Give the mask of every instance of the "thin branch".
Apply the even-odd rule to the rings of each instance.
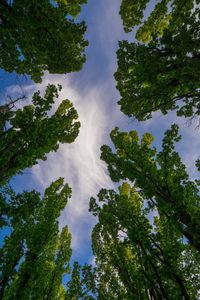
[[[200,97],[200,93],[195,93],[193,94],[187,94],[176,96],[167,101],[164,102],[155,106],[150,110],[147,110],[140,113],[135,116],[138,120],[138,116],[139,117],[143,116],[149,113],[151,113],[161,108],[167,104],[172,103],[174,103],[178,101],[183,100],[183,98]]]
[[[26,97],[24,94],[23,96],[19,96],[19,97],[13,100],[11,96],[7,96],[9,100],[9,103],[0,106],[0,113],[4,113],[9,111],[15,107],[15,103],[21,100],[26,99]]]

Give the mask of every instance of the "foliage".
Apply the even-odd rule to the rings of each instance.
[[[141,194],[144,198],[148,200],[151,205],[156,206],[159,212],[164,214],[168,219],[170,224],[174,224],[179,231],[188,239],[191,244],[195,248],[200,252],[200,199],[198,187],[198,181],[190,180],[185,166],[181,161],[179,154],[174,149],[174,143],[180,139],[177,125],[173,125],[170,130],[167,130],[164,137],[161,151],[157,152],[156,148],[151,146],[153,138],[149,133],[145,133],[140,143],[136,130],[129,133],[121,132],[117,128],[112,131],[111,137],[117,153],[113,153],[110,147],[103,145],[101,157],[108,165],[108,169],[113,180],[116,181],[127,179],[135,183]]]
[[[176,110],[178,116],[183,116],[192,118],[200,116],[200,96],[199,92],[200,82],[200,71],[199,51],[200,47],[199,36],[199,29],[200,25],[199,14],[199,8],[194,6],[194,1],[162,1],[156,5],[155,9],[139,30],[136,37],[143,42],[149,42],[147,45],[138,43],[128,43],[128,41],[123,41],[119,43],[119,49],[117,53],[118,59],[118,69],[115,75],[117,86],[121,96],[119,103],[122,111],[129,116],[134,116],[140,121],[148,119],[152,117],[152,113],[159,110],[164,114],[168,113],[171,110]],[[165,24],[168,15],[165,15],[169,2],[172,6],[171,19],[168,25]],[[140,11],[136,6],[135,2],[130,1],[130,3],[141,20]],[[134,14],[130,14],[129,18],[134,21]],[[124,5],[124,11],[131,12]],[[160,21],[162,25],[156,26]],[[134,24],[139,23],[138,19]],[[139,5],[141,1],[136,2]]]
[[[59,234],[57,219],[64,208],[71,194],[71,190],[61,177],[54,182],[46,189],[43,197],[38,193],[34,191],[30,192],[25,192],[16,195],[13,191],[7,192],[7,197],[5,200],[7,221],[12,230],[11,235],[6,237],[3,245],[1,249],[1,276],[0,274],[1,299],[45,299],[55,299],[63,289],[61,287],[63,274],[69,272],[69,261],[71,254],[70,244],[71,236],[68,232],[67,226],[63,228],[61,234]]]
[[[121,185],[118,191],[102,189],[98,195],[98,200],[90,198],[90,211],[99,219],[92,232],[92,247],[95,258],[95,267],[74,262],[72,272],[69,264],[71,253],[70,245],[71,236],[66,225],[60,233],[58,219],[71,194],[71,190],[61,177],[45,190],[44,195],[34,191],[17,194],[8,186],[3,186],[13,176],[38,163],[39,159],[45,160],[49,151],[57,151],[60,143],[72,143],[78,135],[80,123],[75,121],[79,116],[70,101],[65,99],[54,111],[54,102],[62,86],[48,85],[42,98],[39,92],[34,93],[31,104],[17,110],[13,109],[16,99],[0,107],[0,228],[9,228],[10,232],[5,238],[0,251],[0,299],[11,300],[25,299],[45,300],[93,300],[135,299],[146,300],[181,300],[198,299],[200,295],[200,208],[199,181],[190,179],[179,155],[175,150],[175,142],[179,142],[178,126],[174,125],[166,131],[160,152],[152,146],[153,138],[149,133],[144,134],[141,141],[136,131],[121,132],[116,127],[110,135],[116,151],[107,146],[103,145],[101,158],[108,164],[108,170],[113,181],[129,180]],[[192,118],[200,114],[199,80],[200,76],[199,30],[200,20],[199,0],[158,0],[149,17],[144,20],[147,8],[151,8],[149,0],[122,0],[120,11],[126,33],[132,30],[135,26],[140,25],[135,36],[139,42],[131,43],[125,41],[119,42],[118,59],[118,69],[115,76],[121,97],[119,103],[123,112],[129,116],[134,116],[140,121],[150,118],[153,112],[159,110],[164,114],[171,110],[176,110],[178,115]],[[85,48],[88,44],[83,37],[86,27],[84,22],[78,23],[75,19],[81,11],[81,6],[88,0],[20,1],[0,0],[0,67],[7,71],[30,75],[35,82],[40,82],[45,71],[52,73],[64,73],[80,70],[85,60]],[[71,273],[71,278],[65,287],[63,283],[63,275]],[[200,171],[200,160],[196,160],[196,166]]]
[[[120,12],[119,12],[123,21],[124,29],[126,32],[130,32],[132,29],[132,28],[141,23],[141,20],[144,16],[144,11],[149,0],[141,0],[143,1],[137,0],[133,2],[132,0],[122,0],[122,2],[120,8]]]
[[[77,136],[79,131],[80,123],[75,121],[78,117],[77,113],[72,104],[69,100],[63,100],[53,115],[49,116],[49,112],[54,104],[54,98],[58,98],[58,92],[61,88],[60,86],[48,85],[43,98],[41,96],[39,91],[33,94],[33,103],[15,111],[9,110],[4,113],[0,112],[0,134],[1,138],[0,143],[0,184],[4,183],[12,176],[22,171],[26,168],[37,164],[38,159],[46,160],[46,154],[51,151],[57,151],[60,143],[70,143],[74,141]]]
[[[87,2],[87,0],[61,0],[53,1],[45,0],[41,1],[25,0],[14,0],[10,5],[10,1],[2,0],[0,2],[1,12],[0,17],[1,21],[0,28],[0,67],[9,72],[15,72],[19,74],[28,74],[36,82],[41,82],[41,77],[47,69],[51,73],[57,73],[61,74],[80,70],[85,60],[85,47],[89,44],[83,37],[86,27],[84,22],[79,23],[75,23],[74,19],[80,11],[80,5]]]
[[[98,215],[98,222],[93,230],[92,237],[92,245],[96,260],[96,270],[98,281],[98,285],[99,299],[176,299],[197,299],[199,286],[199,257],[196,256],[196,252],[190,249],[189,245],[183,243],[181,235],[163,214],[159,216],[155,216],[153,226],[149,221],[149,209],[145,208],[141,197],[134,187],[132,188],[128,183],[124,183],[119,189],[119,194],[112,190],[101,190],[98,196],[98,202],[92,197],[90,201],[90,209],[94,215]]]
[[[65,298],[65,300],[72,300],[72,299],[76,300],[80,299],[89,300],[97,299],[92,296],[96,293],[95,276],[94,271],[90,265],[85,265],[81,267],[78,262],[74,262],[73,268],[71,274],[71,278],[69,282],[67,284],[67,288]]]
[[[66,14],[69,14],[75,18],[80,14],[81,10],[81,5],[87,3],[87,0],[55,0],[58,6],[64,10]]]
[[[157,4],[153,7],[152,3],[148,0],[135,0],[134,2],[131,0],[122,0],[120,8],[120,13],[123,23],[125,32],[130,32],[137,25],[141,25],[137,31],[136,36],[137,40],[144,42],[144,43],[149,42],[154,38],[162,35],[164,31],[171,23],[175,23],[177,25],[181,22],[184,15],[192,12],[196,8],[196,4],[198,4],[199,0],[195,1],[191,0],[184,1],[180,0],[159,0]],[[143,17],[150,11],[150,15],[146,18]]]
[[[118,58],[118,69],[115,75],[117,86],[121,96],[119,103],[123,112],[129,116],[133,116],[142,121],[152,117],[152,113],[159,110],[164,114],[172,110],[177,110],[177,116],[193,117],[200,115],[200,96],[199,92],[200,80],[199,82],[200,74],[199,50],[200,46],[199,37],[199,30],[200,22],[196,10],[194,13],[185,15],[181,23],[172,23],[167,30],[165,30],[162,37],[153,39],[148,45],[133,43],[128,43],[128,41],[123,41],[119,43]]]

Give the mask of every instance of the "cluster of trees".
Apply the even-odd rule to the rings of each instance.
[[[0,249],[0,299],[53,299],[72,299],[78,289],[77,275],[80,268],[76,263],[72,273],[72,280],[65,289],[62,283],[64,274],[70,274],[71,238],[67,225],[59,232],[58,218],[71,195],[71,188],[65,183],[63,178],[59,178],[48,187],[42,195],[36,191],[25,191],[20,194],[15,192],[9,183],[13,176],[20,173],[38,163],[38,160],[46,160],[46,155],[52,151],[57,151],[61,143],[72,143],[78,135],[80,126],[77,112],[70,100],[64,98],[53,114],[52,106],[56,104],[56,100],[62,87],[49,84],[42,96],[39,90],[32,95],[32,103],[15,110],[15,103],[25,97],[19,97],[5,104],[2,98],[0,108],[0,222],[1,234],[5,237]],[[16,0],[12,1],[0,0],[0,67],[7,72],[14,72],[18,75],[27,75],[37,83],[42,81],[42,76],[45,71],[61,74],[80,70],[85,60],[85,47],[89,44],[84,38],[86,27],[84,22],[79,23],[75,20],[81,10],[81,5],[87,2],[87,0],[28,1]],[[90,266],[84,266],[82,272],[87,275],[91,273]],[[79,292],[86,293],[86,287]]]
[[[90,204],[90,210],[98,221],[92,232],[92,244],[96,265],[95,269],[96,299],[142,299],[146,300],[169,299],[199,299],[200,295],[200,208],[199,179],[190,179],[185,166],[181,160],[180,156],[175,150],[175,143],[180,140],[178,125],[174,124],[165,133],[162,144],[162,149],[158,151],[152,144],[154,139],[150,133],[145,133],[141,139],[136,131],[122,132],[116,127],[111,133],[112,148],[105,145],[101,147],[101,157],[107,164],[111,179],[119,185],[118,191],[101,189],[97,200],[91,197]],[[200,111],[199,76],[200,65],[199,22],[200,9],[198,5],[199,1],[162,0],[157,3],[147,19],[143,21],[144,16],[151,3],[147,0],[141,1],[122,0],[120,12],[126,32],[131,32],[137,25],[136,42],[120,41],[117,53],[118,61],[118,68],[115,74],[117,85],[121,98],[119,102],[122,112],[141,121],[151,118],[156,110],[166,115],[170,110],[176,110],[178,116],[199,120]],[[197,173],[200,169],[200,161],[196,161]]]
[[[165,133],[162,144],[162,149],[158,151],[152,144],[154,139],[151,134],[146,132],[140,140],[137,131],[121,132],[116,127],[111,133],[112,147],[102,146],[101,158],[107,163],[110,176],[113,181],[118,183],[118,191],[102,189],[98,195],[98,199],[90,198],[90,211],[98,220],[92,232],[92,248],[95,260],[95,267],[88,265],[81,266],[76,262],[70,267],[71,250],[70,246],[71,236],[66,225],[59,233],[58,218],[72,193],[70,188],[61,177],[51,184],[42,195],[35,191],[18,194],[9,186],[9,181],[13,176],[34,165],[41,159],[45,160],[48,152],[57,150],[60,143],[72,143],[78,135],[80,125],[77,113],[70,100],[64,100],[53,114],[49,113],[62,86],[48,85],[43,96],[38,92],[34,93],[31,105],[27,105],[20,109],[14,111],[12,103],[0,106],[0,227],[10,229],[10,234],[6,236],[0,251],[0,299],[28,299],[93,300],[133,299],[156,300],[197,300],[200,296],[200,209],[199,180],[190,179],[185,166],[175,148],[175,143],[180,140],[179,129],[175,123]],[[120,11],[126,33],[139,25],[136,35],[137,42],[120,41],[118,53],[118,68],[115,74],[118,89],[121,96],[119,103],[123,112],[142,121],[152,117],[154,112],[158,110],[165,114],[172,110],[176,110],[178,116],[193,118],[200,116],[199,80],[200,74],[199,13],[198,0],[160,0],[144,22],[143,19],[150,0],[122,0]],[[0,67],[7,71],[30,75],[36,82],[40,82],[44,71],[52,73],[64,73],[79,70],[85,60],[84,49],[88,42],[84,40],[85,24],[73,22],[85,0],[40,1],[28,1],[14,0],[11,5],[7,0],[0,0]],[[67,284],[63,285],[63,275],[71,273],[71,278]],[[200,160],[196,162],[197,171],[200,171]]]

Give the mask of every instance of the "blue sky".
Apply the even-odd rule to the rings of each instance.
[[[195,176],[194,162],[199,156],[200,141],[199,136],[200,129],[195,130],[195,125],[188,126],[186,118],[177,118],[174,112],[164,116],[159,113],[155,113],[152,119],[145,122],[138,122],[123,115],[117,103],[120,97],[116,89],[113,74],[117,67],[116,52],[119,40],[126,39],[133,40],[133,32],[127,36],[123,31],[122,22],[118,14],[121,0],[88,0],[88,4],[84,6],[79,18],[86,21],[88,27],[86,38],[90,41],[87,50],[87,61],[81,72],[64,75],[53,75],[45,74],[42,84],[36,85],[32,82],[16,76],[1,74],[1,95],[7,93],[15,95],[19,89],[19,83],[28,96],[27,103],[31,100],[31,95],[34,90],[44,90],[48,83],[60,83],[63,87],[58,102],[67,98],[71,100],[78,111],[81,124],[80,134],[73,144],[62,145],[57,153],[50,153],[46,162],[42,161],[31,169],[25,170],[24,175],[15,177],[12,182],[14,187],[20,191],[24,189],[35,189],[42,191],[54,180],[60,176],[65,178],[72,188],[73,194],[66,208],[60,218],[60,226],[67,224],[72,234],[73,258],[83,262],[91,262],[92,258],[90,243],[90,234],[95,220],[88,212],[88,205],[90,197],[96,195],[101,188],[114,188],[113,184],[108,176],[105,164],[99,158],[101,144],[110,144],[109,133],[116,125],[122,130],[131,130],[136,129],[141,134],[147,131],[152,133],[155,137],[155,145],[160,147],[164,131],[176,122],[180,126],[183,139],[177,146],[191,175]],[[8,90],[4,90],[6,84]]]

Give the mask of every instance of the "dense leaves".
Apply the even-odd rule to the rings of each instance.
[[[43,196],[35,191],[16,194],[6,183],[15,175],[45,159],[50,151],[57,151],[60,143],[72,143],[78,135],[80,125],[76,111],[69,100],[63,100],[56,110],[54,103],[62,86],[48,85],[43,97],[37,91],[32,98],[32,103],[14,111],[14,105],[18,98],[0,107],[0,226],[5,238],[0,250],[0,299],[7,300],[29,299],[68,300],[122,300],[197,300],[200,296],[200,209],[199,180],[191,180],[179,155],[175,150],[175,143],[180,140],[177,125],[172,125],[171,129],[166,131],[160,152],[152,146],[153,138],[149,133],[144,134],[141,141],[136,131],[120,132],[117,127],[110,133],[115,150],[103,145],[101,158],[108,164],[108,169],[112,180],[118,183],[122,180],[129,180],[118,187],[118,191],[102,189],[98,195],[98,200],[90,198],[90,211],[98,220],[92,232],[92,244],[95,266],[86,265],[82,266],[76,261],[70,269],[70,248],[71,236],[66,225],[60,232],[58,219],[71,194],[71,190],[61,177],[54,182],[45,191]],[[199,33],[200,21],[199,0],[158,0],[153,8],[152,2],[145,0],[122,0],[120,11],[126,33],[140,26],[136,34],[137,44],[124,41],[119,42],[118,59],[118,69],[115,76],[121,97],[119,103],[123,112],[142,121],[152,117],[152,113],[159,110],[164,114],[176,109],[177,115],[193,118],[200,116],[200,51]],[[74,20],[81,11],[81,6],[88,0],[58,0],[28,1],[16,0],[12,1],[0,0],[0,67],[7,71],[30,75],[35,82],[40,82],[45,71],[52,73],[64,73],[80,70],[85,60],[84,50],[87,44],[83,37],[86,27],[84,22],[79,23]],[[66,275],[71,272],[71,277],[66,284]],[[200,170],[200,163],[198,159],[195,166]],[[149,18],[143,19],[150,10]]]
[[[54,182],[46,189],[43,198],[35,191],[16,194],[12,191],[7,191],[7,196],[5,200],[6,211],[4,211],[4,216],[7,220],[7,226],[11,227],[11,232],[10,236],[6,237],[3,245],[1,249],[1,272],[0,277],[1,299],[26,299],[30,298],[35,299],[56,299],[57,295],[59,299],[65,299],[58,296],[63,293],[62,282],[62,275],[69,271],[69,261],[71,254],[70,244],[71,236],[68,232],[67,227],[64,227],[60,235],[59,232],[57,219],[66,205],[71,194],[71,190],[67,184],[64,184],[64,180],[61,178]],[[2,191],[2,197],[5,191]]]
[[[129,43],[125,41],[120,42],[118,53],[118,69],[115,75],[117,83],[117,87],[121,95],[119,103],[123,112],[129,116],[134,116],[140,121],[145,120],[152,117],[152,113],[159,110],[164,114],[172,110],[177,110],[177,115],[193,118],[200,115],[200,96],[199,92],[200,82],[199,80],[200,76],[200,56],[199,52],[200,46],[199,37],[199,29],[200,25],[199,18],[199,9],[193,10],[186,10],[184,4],[171,21],[170,24],[160,37],[155,36],[148,45],[133,43]],[[189,1],[185,1],[189,5]]]
[[[98,215],[98,222],[93,230],[92,237],[92,246],[96,261],[96,274],[98,287],[99,299],[184,299],[196,299],[198,294],[199,284],[199,258],[195,251],[191,250],[189,246],[183,243],[182,237],[173,224],[169,223],[167,218],[163,214],[155,216],[152,226],[149,221],[149,209],[145,208],[141,197],[138,192],[127,183],[124,183],[119,189],[119,194],[111,190],[101,190],[98,196],[98,202],[92,197],[90,201],[90,209],[96,217]]]
[[[175,143],[180,140],[177,125],[172,125],[171,129],[166,131],[160,152],[152,146],[153,138],[149,133],[144,134],[141,141],[136,131],[126,132],[120,132],[117,127],[111,132],[111,137],[115,150],[103,145],[101,157],[107,164],[112,181],[128,180],[133,183],[133,188],[126,182],[119,187],[119,193],[112,190],[101,190],[98,196],[98,201],[91,197],[90,204],[90,210],[99,220],[92,233],[92,246],[96,264],[95,276],[98,293],[97,299],[199,299],[199,289],[200,213],[199,181],[190,179],[179,155],[175,150]],[[172,110],[177,110],[177,115],[193,118],[200,115],[199,72],[200,67],[199,60],[199,14],[198,1],[161,0],[157,2],[147,19],[143,23],[143,18],[146,13],[146,9],[151,10],[152,3],[148,1],[136,1],[122,0],[120,11],[126,33],[130,31],[137,25],[141,25],[136,34],[137,40],[144,43],[130,43],[126,41],[119,42],[118,59],[118,71],[114,74],[121,97],[119,102],[122,111],[129,116],[133,116],[142,121],[152,117],[153,112],[159,110],[164,114]],[[199,159],[196,164],[199,170]]]
[[[178,129],[177,125],[173,125],[171,129],[166,132],[163,140],[161,152],[157,152],[156,148],[150,146],[154,138],[146,132],[140,142],[136,131],[131,131],[130,133],[120,132],[117,128],[112,131],[111,138],[116,149],[116,154],[107,146],[102,146],[102,159],[106,161],[111,177],[115,182],[121,179],[128,179],[136,184],[141,191],[142,196],[149,201],[152,205],[156,205],[158,211],[163,213],[169,220],[170,224],[176,224],[177,229],[183,234],[196,249],[200,252],[200,199],[198,187],[198,181],[190,181],[185,166],[181,161],[179,154],[174,149],[174,142],[179,140]]]
[[[132,0],[122,0],[121,6],[120,8],[120,12],[119,12],[123,21],[124,28],[126,32],[128,32],[132,30],[135,26],[141,23],[141,19],[142,19],[144,15],[144,11],[149,0],[137,0],[133,2]]]
[[[57,150],[59,146],[59,143],[70,143],[74,141],[77,136],[79,131],[80,123],[75,121],[78,117],[77,113],[72,104],[69,100],[63,100],[55,112],[55,113],[49,116],[49,112],[55,100],[54,99],[58,97],[58,90],[60,86],[57,88],[53,85],[49,85],[46,89],[44,96],[42,98],[39,91],[33,94],[33,104],[25,106],[21,109],[15,111],[9,110],[0,113],[0,134],[1,138],[0,143],[0,183],[2,184],[12,176],[22,171],[26,168],[35,165],[39,159],[45,160],[48,152]]]
[[[171,23],[180,24],[183,20],[182,18],[186,15],[191,13],[197,6],[199,4],[199,0],[161,0],[156,1],[156,4],[148,0],[134,0],[136,1],[128,0],[122,0],[119,14],[120,13],[123,23],[125,32],[129,32],[132,31],[136,25],[140,25],[138,31],[137,29],[136,37],[139,41],[148,42],[152,40],[155,37],[162,36],[163,32]],[[146,17],[149,13],[149,15],[146,19]]]
[[[65,73],[80,70],[85,60],[84,50],[88,43],[83,38],[86,28],[84,22],[79,23],[75,23],[73,17],[76,17],[80,11],[80,5],[87,2],[86,0],[66,1],[62,0],[54,1],[45,0],[41,1],[19,0],[14,0],[10,5],[10,1],[0,0],[0,6],[1,10],[0,17],[0,67],[9,72],[15,72],[19,74],[28,74],[35,82],[40,82],[45,70],[47,70],[51,73]]]
[[[80,266],[78,262],[74,262],[73,267],[71,274],[71,278],[69,282],[67,284],[67,288],[65,298],[65,300],[77,299],[92,300],[97,298],[94,298],[94,294],[96,293],[95,274],[93,269],[92,266],[88,265],[84,265],[83,267]]]

